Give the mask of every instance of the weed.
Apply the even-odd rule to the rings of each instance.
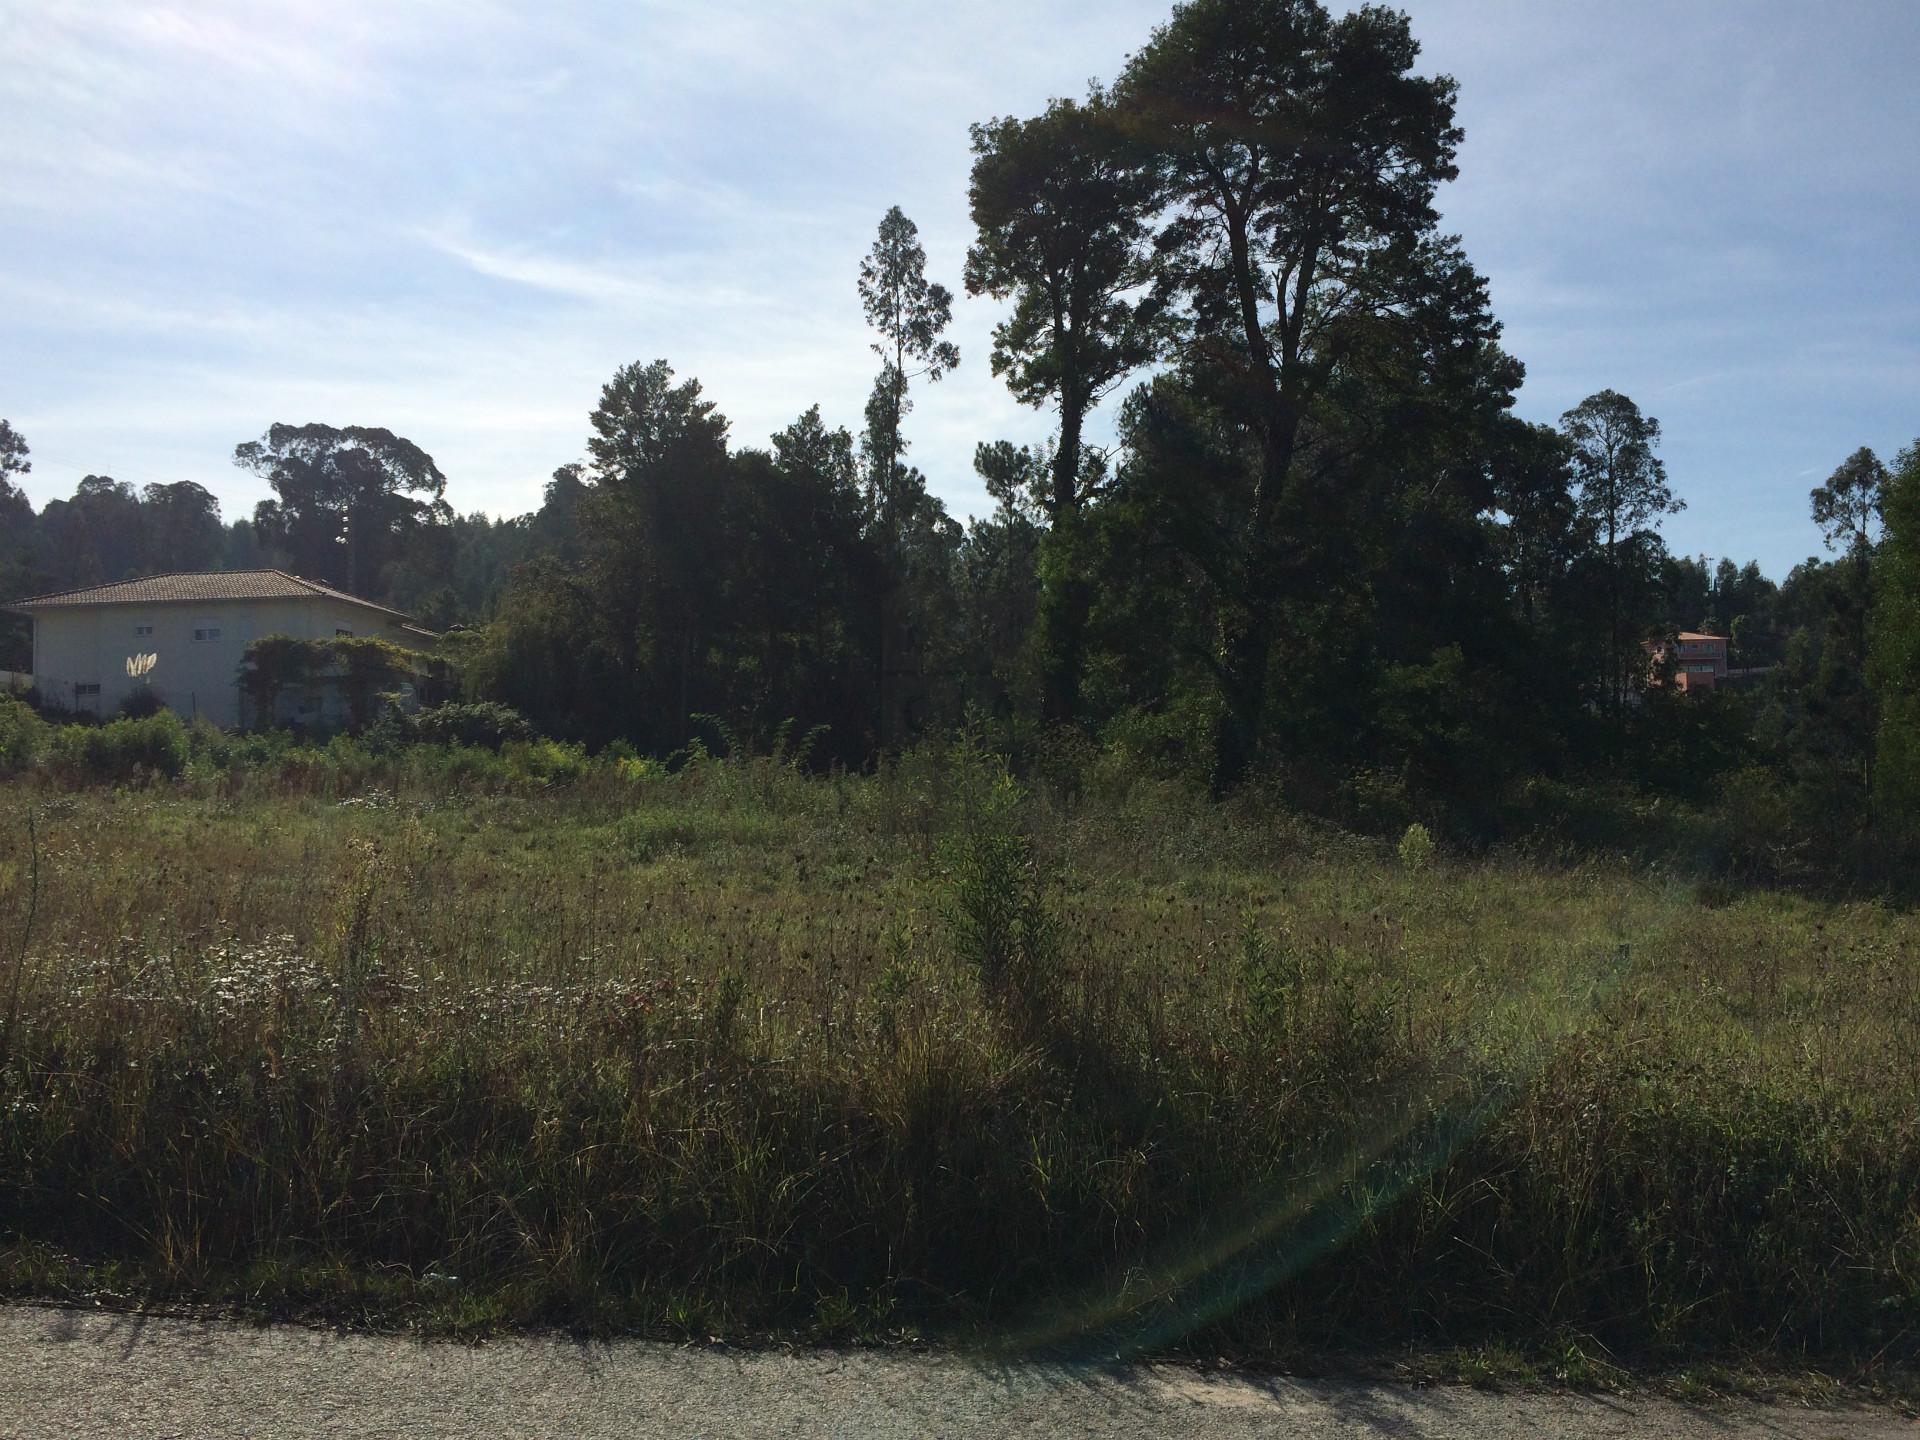
[[[1761,1355],[1843,1369],[1911,1363],[1919,1334],[1920,927],[1902,911],[1749,888],[1710,897],[1643,867],[1503,858],[1396,867],[1385,846],[1310,825],[1253,798],[1217,807],[1166,782],[1048,781],[1031,794],[975,747],[903,756],[878,775],[809,777],[766,755],[662,767],[562,748],[308,744],[181,731],[188,761],[175,781],[30,768],[3,791],[37,826],[0,829],[0,927],[19,1012],[0,1071],[0,1288],[239,1299],[274,1308],[435,1317],[462,1332],[533,1323],[836,1335],[980,1325],[1035,1344],[1177,1347],[1260,1358],[1302,1337],[1519,1356],[1538,1375],[1607,1384],[1615,1364]]]

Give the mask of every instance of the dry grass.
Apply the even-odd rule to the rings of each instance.
[[[311,779],[275,786],[206,781],[118,792],[8,788],[8,809],[38,814],[42,895],[23,969],[21,1019],[0,1059],[0,1280],[20,1290],[82,1285],[480,1325],[535,1322],[848,1335],[966,1326],[1017,1344],[1096,1351],[1187,1346],[1255,1357],[1342,1343],[1547,1346],[1620,1359],[1756,1354],[1867,1371],[1914,1357],[1920,1301],[1920,928],[1908,914],[1755,892],[1697,904],[1688,885],[1657,873],[1494,862],[1403,867],[1388,849],[1144,784],[1078,802],[998,794],[986,763],[964,755],[871,779],[808,780],[768,765],[701,765],[673,778],[608,764],[553,792],[493,794],[403,780],[397,793]],[[17,936],[27,906],[25,827],[9,823],[0,852],[0,916]],[[982,938],[1003,893],[1028,895],[1034,927]]]

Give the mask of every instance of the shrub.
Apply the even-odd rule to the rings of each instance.
[[[529,742],[539,738],[531,722],[511,707],[496,701],[444,704],[417,712],[412,718],[411,732],[417,740],[428,743],[485,747],[496,751],[509,742]]]
[[[149,687],[143,685],[132,690],[122,701],[118,708],[120,716],[131,719],[146,719],[167,708],[164,701]]]
[[[502,748],[501,755],[518,778],[529,779],[543,785],[563,785],[579,782],[589,771],[589,762],[583,747],[549,740],[538,740],[531,742],[512,742]]]
[[[1035,1020],[1045,1013],[1056,969],[1057,938],[1046,907],[1045,882],[1030,839],[1016,827],[1021,790],[1004,772],[984,797],[964,796],[959,830],[941,841],[937,857],[949,881],[945,909],[955,951],[978,973],[990,998],[1002,1004],[1012,1001],[1018,1019]]]
[[[1397,849],[1401,864],[1408,870],[1417,872],[1424,868],[1433,858],[1435,847],[1431,834],[1423,824],[1416,822],[1408,825],[1399,842]]]
[[[144,719],[119,719],[99,727],[63,726],[53,732],[49,755],[54,766],[72,780],[117,783],[149,776],[178,777],[186,767],[190,752],[189,729],[173,711],[164,710]]]
[[[50,728],[29,706],[13,698],[0,696],[0,774],[27,769],[37,763],[47,748]]]

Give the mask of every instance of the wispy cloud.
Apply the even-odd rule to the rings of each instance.
[[[632,307],[666,305],[687,299],[684,291],[645,278],[630,268],[603,266],[527,251],[514,251],[488,248],[445,232],[418,229],[416,237],[432,249],[463,264],[482,276],[598,305]]]

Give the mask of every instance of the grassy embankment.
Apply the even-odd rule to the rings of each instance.
[[[1101,1354],[1139,1346],[1259,1359],[1343,1346],[1515,1347],[1563,1375],[1742,1356],[1867,1376],[1912,1362],[1920,1333],[1920,923],[1882,907],[1710,889],[1628,866],[1401,860],[1390,848],[1306,827],[1249,801],[1222,809],[1151,783],[1077,800],[1015,793],[980,758],[916,762],[880,778],[812,780],[765,762],[687,770],[598,762],[548,787],[446,758],[372,774],[296,763],[115,790],[17,778],[0,798],[0,1288],[192,1298],[469,1328],[544,1322],[696,1333],[959,1334]]]

